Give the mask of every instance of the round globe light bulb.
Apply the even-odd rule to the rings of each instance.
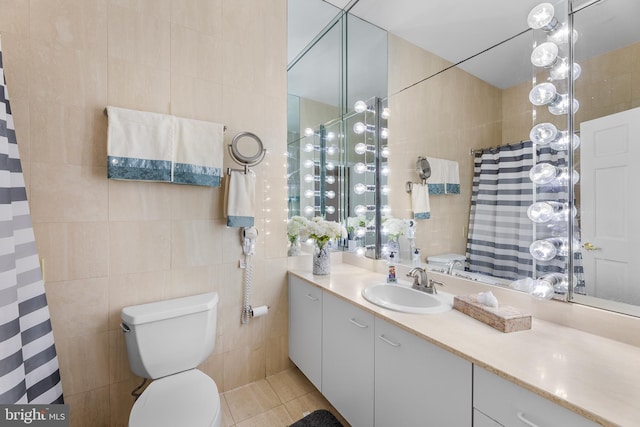
[[[314,207],[310,206],[307,206],[304,208],[304,212],[306,216],[310,216],[314,214],[315,212],[315,211]]]
[[[389,193],[389,187],[385,185],[386,186],[382,186],[381,191],[382,194],[384,195],[388,195]]]
[[[330,190],[331,191],[326,191],[326,193],[325,194],[328,199],[334,199],[336,195],[336,193],[334,191]]]
[[[354,150],[356,154],[362,155],[366,153],[367,149],[367,147],[365,143],[359,143],[355,145]]]
[[[337,151],[337,147],[334,145],[332,145],[326,148],[327,155],[335,155]]]
[[[552,219],[554,215],[555,211],[554,206],[547,202],[536,202],[530,206],[527,210],[527,215],[532,222],[539,223],[545,223]]]
[[[353,130],[355,134],[363,134],[366,130],[366,126],[364,123],[360,122],[356,122],[353,127]]]
[[[388,129],[386,128],[382,128],[380,133],[380,137],[384,140],[388,139],[389,133]]]
[[[540,123],[532,128],[530,134],[530,138],[532,142],[539,144],[547,144],[556,139],[558,135],[558,130],[553,124],[549,123]]]
[[[546,42],[537,46],[533,51],[531,55],[531,61],[534,66],[539,67],[550,67],[554,65],[558,58],[558,47],[555,43],[551,42]]]
[[[326,208],[326,212],[329,214],[334,214],[335,212],[335,207],[331,206],[327,206]]]
[[[304,192],[304,197],[309,199],[314,197],[315,195],[315,194],[314,190],[309,189]]]
[[[361,195],[365,193],[367,189],[366,185],[362,183],[358,183],[354,185],[354,192],[359,195]]]
[[[356,101],[354,105],[354,111],[357,113],[361,113],[367,110],[367,105],[364,101],[360,100],[358,101]]]
[[[309,169],[314,167],[315,163],[313,160],[309,159],[307,160],[305,160],[303,164],[305,168]]]
[[[557,91],[555,86],[551,83],[546,82],[537,85],[533,87],[529,94],[529,98],[530,102],[534,105],[539,106],[545,105],[553,101],[557,96]]]
[[[386,146],[381,149],[381,153],[380,153],[383,158],[388,158],[389,154],[389,148]]]
[[[569,110],[569,99],[567,93],[562,95],[558,95],[559,99],[558,101],[551,104],[548,107],[549,112],[554,115],[563,115],[568,114]],[[572,100],[573,113],[576,113],[579,109],[580,105],[577,99]]]
[[[534,280],[531,288],[529,294],[533,297],[539,300],[548,300],[552,298],[554,294],[554,288],[548,280],[536,279],[538,280]]]
[[[390,109],[386,107],[382,110],[381,116],[383,119],[387,119],[391,116]]]
[[[530,179],[536,184],[541,185],[547,184],[555,180],[558,174],[558,168],[548,163],[539,163],[531,168],[529,175]]]
[[[391,212],[391,210],[390,206],[386,205],[384,205],[381,210],[382,214],[386,216],[390,216]]]
[[[304,131],[304,135],[308,137],[313,136],[314,134],[314,130],[311,128],[305,128]]]
[[[537,260],[544,261],[548,261],[552,259],[556,256],[557,252],[556,246],[548,240],[544,239],[534,241],[530,246],[529,251],[532,256]]]
[[[548,34],[547,39],[559,45],[566,44],[569,42],[569,32],[567,24],[563,23],[562,25],[558,27]],[[572,32],[572,38],[574,45],[579,37],[578,31],[574,29]]]
[[[365,236],[366,234],[366,229],[363,227],[358,227],[355,233],[356,235],[356,237],[361,238]]]
[[[384,176],[388,176],[390,171],[390,169],[387,165],[383,165],[381,169],[381,174]]]
[[[315,148],[314,144],[310,143],[306,143],[304,147],[304,151],[308,153],[313,152]]]
[[[557,26],[557,20],[554,15],[555,11],[553,5],[550,3],[541,3],[533,8],[528,15],[527,22],[530,28],[535,29],[551,30]]]
[[[356,205],[354,208],[354,212],[357,216],[361,216],[366,214],[367,210],[365,206],[363,205]]]
[[[330,175],[329,175],[327,176],[326,177],[326,183],[329,184],[334,184],[336,182],[336,178],[334,176]]]
[[[333,171],[335,168],[335,164],[332,162],[327,162],[326,165],[326,169],[329,171]]]
[[[559,61],[550,69],[549,74],[552,80],[563,80],[567,78],[569,74],[569,66],[567,60],[563,59]],[[582,70],[580,65],[576,63],[573,63],[573,81],[577,80],[580,76]]]
[[[315,181],[315,177],[314,176],[310,174],[306,174],[304,177],[304,181],[307,183],[311,183]]]
[[[364,163],[360,162],[359,162],[354,165],[354,171],[358,174],[362,174],[366,172],[367,171],[367,167]]]
[[[555,141],[554,141],[549,144],[551,148],[557,151],[561,151],[569,149],[569,132],[565,131],[560,132],[561,136]],[[574,133],[572,137],[572,148],[573,150],[577,149],[580,145],[580,137]]]

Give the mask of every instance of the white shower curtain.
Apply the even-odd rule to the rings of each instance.
[[[0,41],[0,404],[42,404],[63,403],[62,389],[54,341],[36,245],[31,220],[5,78],[2,57],[2,46]]]

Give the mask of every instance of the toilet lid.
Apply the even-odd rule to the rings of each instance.
[[[196,369],[194,369],[154,380],[136,401],[131,412],[129,422],[129,427],[172,427],[181,426],[208,427],[212,426],[220,410],[220,400],[216,384],[209,376]]]

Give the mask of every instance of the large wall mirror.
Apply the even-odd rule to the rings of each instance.
[[[523,153],[531,153],[525,175],[539,161],[575,168],[577,177],[570,173],[564,189],[537,189],[533,192],[568,205],[565,225],[532,223],[524,208],[518,217],[494,219],[521,228],[511,245],[528,249],[539,234],[571,236],[577,241],[553,262],[538,262],[530,256],[514,261],[497,246],[480,252],[501,267],[513,262],[519,266],[470,277],[493,284],[510,285],[515,279],[573,270],[573,292],[562,297],[573,301],[640,316],[640,286],[636,277],[637,263],[632,245],[640,232],[632,214],[636,155],[640,141],[638,133],[640,98],[640,28],[633,19],[640,15],[640,2],[633,0],[595,0],[551,1],[563,22],[567,22],[569,9],[574,11],[572,18],[577,37],[572,54],[574,62],[580,65],[581,74],[572,87],[580,105],[570,122],[528,102],[532,86],[548,79],[546,70],[531,66],[532,49],[544,42],[543,37],[527,27],[527,15],[540,1],[489,0],[481,6],[472,1],[425,2],[404,0],[392,4],[375,0],[358,0],[348,12],[388,31],[388,106],[392,113],[388,121],[389,171],[389,207],[397,218],[413,218],[411,197],[405,190],[407,182],[420,183],[415,164],[419,156],[456,162],[459,169],[460,192],[430,196],[430,219],[416,221],[414,245],[421,249],[421,259],[447,254],[464,255],[468,270],[483,270],[469,265],[470,215],[477,204],[473,191],[480,156],[500,155],[499,147],[510,147],[512,157],[523,157]],[[551,122],[562,132],[571,124],[581,143],[574,151],[516,145],[529,142],[532,127],[543,122]],[[496,204],[514,203],[514,188],[492,193]],[[410,263],[409,241],[400,239],[402,261]],[[339,107],[348,112],[353,98]],[[575,215],[570,203],[575,202]],[[347,209],[341,218],[346,221]]]

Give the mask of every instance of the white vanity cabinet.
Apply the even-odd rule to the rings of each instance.
[[[551,427],[560,426],[583,427],[594,427],[599,425],[583,417],[513,383],[477,366],[474,366],[473,402],[475,413],[480,412],[487,417],[479,416],[474,418],[474,427],[500,426],[509,427]],[[491,424],[486,418],[493,420],[496,424]]]
[[[472,426],[472,364],[465,360],[379,318],[375,318],[375,427],[412,426]]]
[[[289,357],[314,385],[317,389],[321,391],[322,368],[322,290],[294,276],[289,275]]]
[[[374,316],[326,292],[323,297],[322,369],[322,393],[329,401],[353,427],[373,427],[374,401]]]

